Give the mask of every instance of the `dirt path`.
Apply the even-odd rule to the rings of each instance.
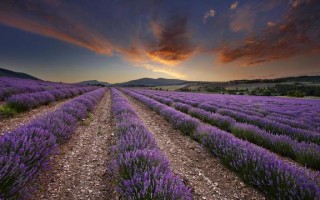
[[[43,114],[54,111],[55,110],[70,99],[66,99],[68,100],[63,100],[56,102],[54,102],[49,105],[42,106],[38,108],[34,109],[24,113],[21,113],[16,116],[12,118],[10,118],[0,119],[0,136],[4,134],[4,132],[8,131],[13,130],[18,127],[31,121],[37,117]]]
[[[160,148],[166,155],[170,161],[172,171],[182,177],[187,185],[193,188],[194,199],[211,199],[209,200],[226,199],[228,200],[233,199],[266,199],[259,192],[252,188],[247,186],[232,172],[222,165],[218,159],[214,157],[211,153],[201,147],[200,144],[183,135],[180,131],[174,129],[171,124],[159,115],[141,103],[126,95],[139,116],[148,128],[155,136],[157,143]]]
[[[111,113],[111,102],[110,91],[108,91],[93,113],[92,120],[88,126],[80,126],[69,142],[61,146],[59,155],[55,156],[53,159],[53,165],[51,170],[40,177],[40,188],[31,199],[50,199],[55,200],[59,199],[78,200],[83,199],[87,200],[92,199],[115,199],[115,192],[110,182],[106,180],[107,178],[105,173],[108,159],[111,158],[110,151],[110,146],[115,143],[113,135],[114,124]]]

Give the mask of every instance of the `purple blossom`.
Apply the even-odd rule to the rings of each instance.
[[[202,143],[206,147],[227,166],[238,174],[246,182],[258,188],[273,199],[320,199],[320,176],[319,172],[315,172],[305,168],[289,163],[278,156],[264,149],[246,141],[239,139],[230,133],[209,125],[198,123],[195,130],[191,136]],[[132,90],[123,90],[129,95],[144,103],[152,109],[157,109],[160,114],[176,127],[179,120],[174,119],[177,115],[181,118],[189,116],[167,106],[147,97]],[[265,139],[268,143],[272,145],[272,141],[268,141],[268,137],[273,137],[270,133],[265,132],[255,126],[236,123],[230,127],[234,127],[242,131],[247,131],[243,135],[251,133],[246,139],[253,140]],[[300,147],[305,153],[308,148],[312,149],[308,155],[309,159],[312,159],[313,153],[317,154],[317,145],[308,143],[298,143],[292,140],[293,147],[288,139],[289,143],[284,143],[283,147],[287,146],[293,148],[293,151],[299,151]],[[278,135],[275,140],[279,144],[286,141],[287,136]],[[182,99],[183,103],[187,103],[188,100]],[[175,95],[182,96],[179,92]],[[174,97],[174,99],[179,99],[179,97]]]
[[[76,108],[86,112],[90,109],[90,105],[79,103],[80,100],[85,99],[90,99],[90,102],[96,104],[103,96],[106,90],[102,89],[99,89],[85,94],[74,99],[57,109],[57,110],[37,118],[30,123],[19,128],[11,132],[5,133],[0,139],[0,199],[26,199],[29,193],[28,189],[29,187],[28,183],[33,182],[38,175],[44,170],[48,168],[50,163],[50,156],[57,152],[57,144],[67,141],[75,130],[77,125],[77,119],[68,113]],[[75,107],[69,108],[75,103]],[[86,114],[81,113],[81,117]]]
[[[117,145],[113,148],[114,158],[112,164],[108,167],[112,172],[117,185],[117,189],[121,197],[125,199],[191,199],[191,195],[190,191],[183,183],[179,177],[174,176],[170,170],[169,163],[166,157],[162,154],[158,148],[154,138],[141,121],[138,116],[125,98],[116,90],[112,88],[113,111],[116,121],[116,131],[118,138]]]

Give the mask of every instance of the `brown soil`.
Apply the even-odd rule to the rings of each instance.
[[[39,199],[66,199],[70,200],[81,199],[116,199],[116,193],[113,186],[107,179],[106,172],[107,164],[111,158],[110,147],[115,144],[114,129],[114,122],[112,117],[110,91],[108,91],[105,96],[96,108],[89,120],[88,125],[80,126],[69,142],[61,146],[60,145],[59,154],[53,157],[52,168],[51,170],[42,174],[39,179],[39,183],[35,184],[39,187],[31,199],[35,200]]]
[[[244,184],[237,175],[221,164],[219,160],[206,150],[197,142],[184,135],[179,131],[174,129],[172,125],[159,115],[141,103],[126,95],[133,107],[148,129],[153,133],[160,148],[169,159],[172,171],[183,179],[186,184],[192,188],[193,195],[194,199],[243,199],[266,199],[263,195],[255,189]]]
[[[55,110],[68,100],[62,100],[60,101],[51,103],[51,104],[39,107],[28,112],[18,114],[17,116],[10,118],[0,119],[0,136],[4,134],[5,132],[13,130],[20,126],[24,124],[26,124],[39,116],[46,113],[51,112]]]

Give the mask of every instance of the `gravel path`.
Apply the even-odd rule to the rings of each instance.
[[[31,110],[27,112],[21,113],[16,116],[12,118],[10,118],[0,119],[0,136],[4,134],[4,132],[8,131],[13,130],[18,127],[31,121],[37,117],[43,114],[54,111],[64,103],[71,99],[66,99],[68,100],[63,100],[56,102],[54,102],[48,105],[42,106],[38,108]]]
[[[87,200],[92,199],[115,199],[116,195],[113,187],[109,181],[107,181],[106,169],[107,163],[111,157],[110,152],[110,148],[115,142],[114,134],[113,132],[114,124],[111,111],[111,104],[110,91],[108,91],[105,96],[96,108],[91,118],[90,124],[87,126],[80,126],[69,142],[61,146],[59,155],[55,156],[53,159],[53,165],[51,170],[41,175],[39,182],[41,182],[36,185],[40,186],[38,190],[31,199],[37,200],[50,199],[54,200],[59,199],[78,200],[83,199]]]
[[[145,124],[148,129],[153,133],[160,148],[166,155],[170,161],[172,171],[182,177],[185,183],[193,189],[193,193],[194,199],[209,199],[211,200],[224,199],[228,200],[233,199],[265,199],[265,197],[257,191],[251,187],[246,186],[236,175],[221,164],[219,160],[206,150],[202,148],[200,144],[183,135],[180,131],[174,129],[171,124],[159,115],[141,103],[126,95],[139,116]]]

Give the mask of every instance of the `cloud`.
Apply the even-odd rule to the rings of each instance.
[[[230,5],[230,9],[233,10],[237,8],[239,4],[239,2],[237,1],[235,2]]]
[[[246,32],[250,33],[254,31],[258,26],[258,22],[261,20],[260,17],[265,15],[265,12],[268,12],[272,10],[286,1],[286,2],[289,0],[270,0],[268,1],[250,1],[247,3],[239,7],[239,5],[238,1],[231,4],[230,9],[235,11],[230,13],[230,20],[229,27],[232,32]]]
[[[252,31],[255,20],[255,15],[256,15],[253,9],[248,4],[237,9],[234,14],[231,15],[230,30],[234,32],[240,32],[245,31],[250,32]]]
[[[305,3],[309,3],[311,1],[309,0],[290,0],[290,4],[294,7],[296,7],[300,5]]]
[[[115,48],[112,43],[95,30],[93,30],[89,27],[87,27],[80,23],[71,21],[72,20],[62,16],[56,13],[51,13],[40,10],[40,8],[46,4],[49,4],[55,7],[60,5],[59,1],[47,0],[42,2],[45,4],[35,4],[31,1],[19,2],[15,5],[12,5],[8,3],[4,3],[0,8],[0,23],[29,32],[40,35],[53,38],[60,40],[79,46],[86,48],[90,50],[101,54],[110,55]]]
[[[125,56],[125,58],[131,61],[141,63],[152,63],[150,62],[158,63],[172,67],[173,67],[190,58],[197,50],[197,46],[192,44],[191,39],[192,35],[187,26],[187,18],[184,16],[174,15],[164,20],[158,19],[159,20],[154,19],[150,21],[149,26],[150,31],[153,35],[152,34],[152,39],[146,40],[142,40],[141,38],[137,38],[132,42],[131,47],[127,48],[122,48],[118,51]]]
[[[185,76],[183,74],[176,72],[175,68],[181,63],[189,58],[198,52],[198,48],[196,45],[192,45],[191,40],[192,35],[187,26],[187,20],[185,16],[178,15],[174,15],[164,20],[160,19],[154,19],[150,21],[149,26],[150,31],[153,35],[152,39],[148,40],[141,40],[140,38],[136,38],[131,45],[131,47],[126,49],[121,49],[120,52],[124,57],[127,60],[132,63],[135,63],[135,66],[139,66],[152,71],[157,72],[164,73],[171,76],[179,78],[183,78]]]
[[[270,27],[275,26],[275,23],[270,21],[268,23],[267,21],[267,26]]]
[[[154,72],[158,72],[163,73],[169,75],[173,77],[180,78],[185,78],[185,75],[181,73],[177,72],[172,69],[162,66],[157,66],[150,64],[144,64],[140,66],[144,67],[146,69],[150,70]]]
[[[192,44],[191,39],[192,35],[187,26],[187,18],[182,15],[174,15],[165,19],[152,19],[149,24],[148,28],[152,34],[152,38],[148,40],[143,40],[139,37],[135,38],[129,48],[121,48],[118,50],[124,59],[132,63],[137,67],[142,67],[149,70],[162,73],[179,78],[184,78],[183,74],[176,72],[175,68],[181,63],[189,58],[198,52],[198,47]]]
[[[216,12],[214,9],[211,9],[205,13],[203,17],[203,23],[205,24],[207,22],[208,18],[211,18],[215,16]]]
[[[288,58],[296,55],[320,52],[320,4],[318,0],[311,0],[307,3],[296,6],[291,6],[281,21],[268,27],[263,32],[253,35],[247,37],[244,41],[240,41],[240,44],[233,46],[229,44],[226,44],[219,49],[219,57],[221,62],[226,63],[238,60],[245,65],[255,65],[261,63]]]
[[[195,50],[195,47],[191,43],[191,33],[188,29],[187,24],[187,18],[184,16],[175,15],[167,19],[163,22],[152,21],[150,24],[150,27],[154,35],[154,40],[147,43],[146,48],[147,55],[152,61],[160,63],[171,66],[174,66],[189,58]]]
[[[149,22],[147,21],[147,26],[140,29],[138,26],[134,27],[132,23],[126,21],[122,27],[122,24],[109,30],[105,30],[103,27],[108,26],[104,21],[97,19],[88,19],[84,12],[79,8],[67,2],[59,0],[45,0],[41,1],[27,0],[18,0],[14,3],[8,0],[5,0],[0,6],[0,23],[9,26],[40,35],[56,39],[85,48],[96,53],[109,56],[114,55],[118,55],[135,65],[139,65],[154,72],[161,72],[173,76],[180,77],[182,74],[175,73],[173,69],[169,69],[188,59],[195,52],[196,46],[191,44],[191,33],[188,26],[188,21],[185,15],[174,14],[166,18],[154,17],[147,11]],[[128,26],[133,27],[129,37],[123,33]],[[131,44],[125,39],[133,37]],[[90,20],[94,20],[94,23],[90,23]],[[156,64],[162,64],[161,68]],[[117,18],[117,14],[112,16]],[[113,21],[110,22],[114,25]],[[98,26],[92,26],[98,24]]]

